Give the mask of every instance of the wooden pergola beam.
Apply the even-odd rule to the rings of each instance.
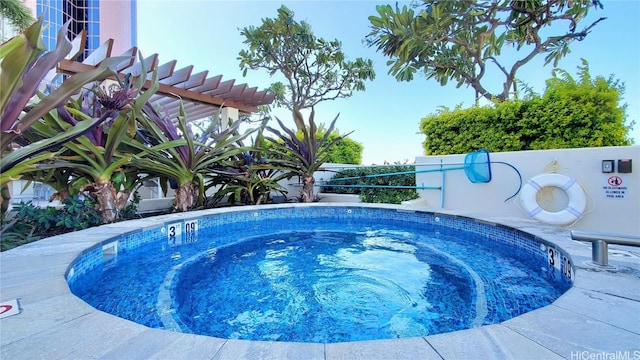
[[[132,47],[122,55],[126,60],[110,67],[114,72],[112,79],[118,78],[123,79],[127,73],[137,77],[141,76],[145,78],[143,89],[149,89],[154,72],[157,76],[158,84],[158,91],[148,100],[151,104],[167,111],[169,116],[176,117],[182,101],[188,116],[191,120],[200,119],[196,116],[208,116],[213,114],[221,107],[235,108],[242,113],[257,112],[257,106],[269,104],[274,100],[275,95],[267,91],[258,91],[255,87],[251,88],[246,84],[235,85],[235,79],[223,81],[221,75],[208,77],[209,71],[203,71],[192,75],[193,65],[176,70],[177,61],[173,60],[163,64],[159,64],[159,55],[155,54],[141,60],[137,59],[139,51],[137,47]],[[76,51],[70,57],[59,62],[57,72],[63,74],[72,75],[93,69],[105,59],[111,57],[113,46],[113,39],[109,39],[93,52],[82,62],[75,61],[80,51]],[[74,48],[84,48],[83,43],[86,39],[86,32],[82,34],[73,40]],[[143,67],[147,73],[142,73]]]
[[[257,107],[253,105],[248,105],[234,101],[226,100],[222,98],[177,87],[159,83],[159,87],[157,93],[176,99],[190,100],[196,102],[207,105],[212,105],[217,107],[226,106],[235,108],[242,112],[250,113],[257,111]],[[64,59],[59,62],[58,71],[65,74],[70,75],[91,70],[96,67],[81,63]],[[149,89],[151,85],[150,81],[146,80],[143,86],[144,89]],[[122,74],[117,74],[120,76],[125,76]]]

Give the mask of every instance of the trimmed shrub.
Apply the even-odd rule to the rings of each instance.
[[[602,77],[591,78],[587,63],[583,61],[583,66],[579,67],[577,80],[564,71],[556,69],[553,78],[548,80],[544,95],[530,95],[526,99],[500,102],[491,106],[475,107],[467,109],[456,108],[452,110],[443,108],[421,120],[421,132],[427,136],[423,144],[426,155],[462,154],[484,148],[491,152],[550,149],[632,145],[628,132],[634,124],[633,120],[626,126],[626,105],[618,105],[625,86],[612,78],[606,79]]]
[[[415,179],[415,166],[411,165],[400,165],[398,164],[380,167],[372,167],[342,170],[331,178],[327,183],[330,185],[350,185],[383,186],[416,186]],[[353,187],[328,186],[321,188],[321,191],[327,193],[350,194],[359,194],[361,201],[368,203],[379,203],[400,204],[401,202],[418,198],[418,192],[414,189],[373,188]],[[373,177],[365,177],[369,175],[379,175],[400,172],[409,172],[411,173],[398,175]],[[354,178],[347,180],[338,180],[344,178]]]

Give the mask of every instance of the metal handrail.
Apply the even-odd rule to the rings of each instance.
[[[424,164],[427,165],[440,165],[439,169],[415,170],[377,174],[373,174],[347,177],[335,179],[331,179],[328,181],[343,181],[356,180],[403,175],[423,173],[440,172],[441,174],[441,186],[428,186],[423,184],[414,186],[394,185],[375,185],[361,184],[353,185],[329,184],[325,181],[315,183],[314,186],[319,187],[359,188],[390,189],[404,189],[427,190],[440,190],[440,207],[444,209],[444,195],[445,191],[444,186],[445,182],[444,177],[445,172],[451,170],[464,170],[466,166],[443,167],[444,164],[440,163],[441,164]],[[419,165],[415,164],[405,164],[403,165],[383,165],[384,167],[397,166],[415,167]],[[365,166],[356,165],[348,168],[353,169],[367,167],[372,167],[370,166]],[[325,168],[320,168],[319,171],[329,171],[330,166]],[[455,165],[463,165],[459,164],[455,163]]]
[[[375,174],[358,176],[332,179],[332,181],[358,180],[361,179],[369,178],[386,177],[400,175],[414,174],[423,173],[438,172],[454,170],[461,170],[465,169],[465,166],[458,166],[456,167],[443,168],[437,169],[417,170],[398,172],[387,173],[381,174]]]
[[[320,187],[335,187],[368,188],[386,188],[405,189],[428,190],[440,190],[440,207],[444,209],[445,179],[445,172],[455,170],[465,170],[469,168],[469,164],[466,161],[461,163],[443,163],[441,159],[440,163],[407,164],[397,165],[378,165],[368,166],[356,165],[347,167],[350,169],[374,167],[404,166],[417,168],[419,166],[438,166],[440,168],[420,170],[415,170],[378,174],[373,174],[332,179],[329,181],[346,181],[393,176],[398,175],[416,174],[437,172],[441,172],[441,186],[424,186],[426,185],[412,187],[380,185],[345,185],[318,183],[313,186]],[[474,164],[486,164],[490,166],[493,164],[502,164],[510,167],[517,173],[519,180],[519,185],[517,190],[510,196],[504,200],[505,202],[515,197],[520,191],[523,184],[522,177],[518,169],[508,163],[500,161],[491,161],[481,162],[481,161]],[[345,169],[345,167],[327,166],[319,168],[319,171],[334,171],[329,169],[334,168]],[[488,181],[491,181],[491,174]]]
[[[599,266],[608,266],[608,243],[614,244],[640,247],[640,235],[617,234],[601,232],[591,232],[575,230],[571,230],[571,238],[574,240],[592,242],[592,262]]]
[[[439,186],[415,186],[393,185],[353,185],[323,184],[315,185],[315,186],[326,187],[330,187],[353,188],[377,188],[400,189],[422,189],[439,190],[443,188]]]

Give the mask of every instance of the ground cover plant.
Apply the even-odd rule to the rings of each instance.
[[[30,202],[15,204],[13,209],[1,223],[2,229],[2,236],[0,240],[0,250],[5,251],[15,247],[47,237],[53,236],[104,224],[104,220],[98,210],[99,206],[93,198],[75,195],[67,197],[61,202],[61,206],[38,206]],[[138,218],[137,209],[141,197],[135,192],[133,198],[124,208],[121,213],[120,221]]]

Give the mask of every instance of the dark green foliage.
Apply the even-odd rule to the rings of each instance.
[[[327,162],[341,164],[360,164],[362,160],[363,145],[356,141],[346,137],[344,137],[329,149],[329,157]],[[340,137],[339,133],[335,132],[328,136],[328,141],[332,141],[336,138]]]
[[[389,176],[384,176],[367,178],[368,175],[374,175],[404,172],[411,172],[415,171],[415,166],[407,165],[389,165],[391,166],[361,168],[355,169],[346,169],[341,171],[332,177],[326,184],[340,185],[409,186],[416,186],[414,173]],[[322,187],[321,191],[327,193],[350,194],[359,194],[361,201],[368,203],[379,203],[400,204],[401,202],[418,198],[417,190],[413,189],[368,188],[348,187],[335,187]],[[358,179],[344,180],[337,180],[350,177],[359,177]]]
[[[547,81],[547,88],[542,96],[532,95],[522,100],[506,101],[490,106],[450,110],[445,108],[421,120],[421,132],[427,136],[424,144],[425,154],[430,155],[465,153],[484,148],[491,152],[549,149],[632,145],[627,133],[634,123],[626,124],[626,105],[618,106],[621,96],[624,92],[624,86],[611,78],[596,77],[592,79],[588,71],[588,65],[585,60],[578,71],[578,80],[561,70],[554,70],[554,77]]]
[[[279,193],[286,197],[287,191],[277,182],[287,177],[286,167],[280,165],[280,160],[269,150],[273,148],[263,135],[264,126],[257,130],[255,138],[250,146],[245,146],[242,139],[237,142],[237,146],[246,150],[240,154],[234,155],[226,161],[220,163],[215,175],[208,180],[207,189],[214,187],[218,189],[211,198],[212,206],[226,199],[228,204],[256,205],[272,202],[271,193]]]
[[[0,3],[0,17],[18,30],[23,31],[36,20],[31,16],[31,10],[20,0],[2,0]],[[0,41],[5,41],[4,25],[0,34]]]
[[[2,250],[6,250],[13,247],[45,237],[51,236],[102,224],[102,220],[95,208],[95,202],[91,199],[74,196],[66,199],[62,208],[58,208],[49,206],[45,207],[40,207],[36,206],[31,203],[23,203],[15,205],[9,226],[3,224],[2,239]]]
[[[96,204],[92,198],[86,197],[71,196],[66,199],[62,208],[48,207],[43,208],[34,206],[33,204],[22,204],[17,206],[17,210],[20,217],[27,221],[33,221],[39,225],[36,232],[45,232],[56,228],[60,228],[72,230],[79,230],[102,224],[102,219],[95,208]]]
[[[1,228],[0,247],[2,251],[46,237],[62,234],[103,224],[102,218],[96,209],[96,201],[89,197],[70,196],[64,202],[64,207],[40,207],[30,203],[24,203],[16,204],[11,212],[2,222]],[[140,197],[134,192],[134,198],[121,213],[122,220],[135,218]]]
[[[141,197],[137,191],[133,193],[133,199],[129,202],[127,204],[120,213],[120,219],[125,220],[134,219],[139,217],[137,213],[139,204],[141,200]]]
[[[352,164],[357,165],[361,163],[362,159],[363,146],[358,142],[347,137],[340,135],[339,131],[335,130],[328,135],[327,141],[331,142],[336,139],[341,138],[328,149],[329,158],[327,160],[328,163],[344,164]],[[322,124],[318,128],[316,135],[317,142],[325,136],[326,130]],[[296,133],[297,138],[302,140],[304,135],[301,130]]]

